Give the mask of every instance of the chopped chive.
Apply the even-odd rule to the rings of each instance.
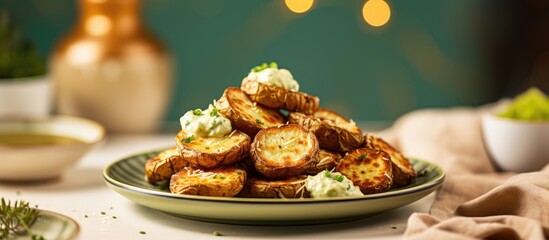
[[[368,154],[366,153],[361,155],[358,157],[358,160],[363,161],[367,156],[368,158]]]
[[[103,211],[101,211],[101,215],[105,215],[107,214]]]
[[[345,178],[341,175],[335,175],[334,177],[334,181],[335,180],[339,182],[342,182],[344,179]]]
[[[215,107],[213,107],[210,113],[211,118],[212,117],[216,117],[219,116],[218,111],[219,110]]]
[[[193,115],[198,116],[202,116],[203,114],[201,109],[196,109],[194,110],[193,111]]]
[[[146,234],[146,232],[144,231],[139,231],[139,234]]]
[[[186,121],[185,126],[188,127],[186,126],[190,125],[190,121]]]
[[[192,135],[190,136],[185,138],[184,137],[182,141],[186,143],[189,143],[193,141],[194,139],[195,141],[195,139],[194,135]]]
[[[325,170],[324,171],[325,176],[331,178],[331,175],[329,171]]]
[[[220,232],[216,231],[214,231],[213,234],[215,236],[223,236]]]
[[[255,122],[259,124],[263,124],[263,122],[259,119],[255,119]]]
[[[113,219],[117,219],[117,216],[112,216]]]

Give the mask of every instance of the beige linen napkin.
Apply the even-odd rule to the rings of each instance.
[[[439,164],[446,172],[446,180],[438,191],[429,215],[416,213],[409,218],[404,237],[410,239],[540,239],[549,238],[549,165],[537,172],[518,174],[497,172],[485,150],[482,137],[480,116],[484,109],[456,108],[445,110],[424,110],[413,112],[402,117],[383,135],[390,142],[408,156],[416,157]]]

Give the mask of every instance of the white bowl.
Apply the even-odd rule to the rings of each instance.
[[[517,120],[499,117],[495,113],[503,106],[499,106],[492,111],[485,112],[482,117],[482,131],[485,145],[489,155],[495,164],[500,170],[514,172],[523,172],[538,171],[549,163],[549,122],[533,122]]]
[[[104,127],[93,121],[77,117],[63,116],[56,116],[27,118],[4,118],[0,119],[0,136],[4,136],[6,140],[8,135],[14,140],[13,134],[34,134],[60,136],[74,139],[78,141],[74,143],[52,144],[28,144],[17,145],[0,142],[0,180],[18,181],[37,180],[47,179],[59,176],[63,171],[71,167],[94,146],[105,139],[105,131]]]

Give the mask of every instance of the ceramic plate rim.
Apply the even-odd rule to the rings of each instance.
[[[254,204],[258,203],[275,204],[295,204],[312,203],[335,202],[356,201],[360,201],[383,198],[387,198],[404,195],[411,194],[441,185],[445,178],[445,173],[440,166],[431,162],[414,158],[410,158],[414,161],[418,161],[423,162],[438,169],[440,174],[435,178],[425,183],[413,187],[402,189],[381,193],[372,194],[356,197],[328,198],[308,198],[288,199],[266,198],[250,198],[228,197],[196,196],[198,195],[179,195],[167,192],[145,189],[117,181],[109,176],[108,171],[110,169],[119,162],[128,161],[133,158],[142,155],[153,152],[158,152],[166,149],[166,148],[144,151],[126,156],[113,161],[104,168],[103,173],[104,180],[109,184],[130,191],[151,196],[175,199],[212,202],[239,203]]]

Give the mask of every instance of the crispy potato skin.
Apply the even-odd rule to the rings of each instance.
[[[375,149],[364,148],[360,148],[352,151],[345,155],[336,168],[336,171],[344,175],[353,182],[354,185],[359,187],[362,192],[366,194],[385,192],[389,190],[393,184],[392,165],[389,155],[383,151]]]
[[[318,162],[318,150],[319,152],[318,142],[314,134],[295,124],[290,124],[278,127],[273,127],[262,130],[257,134],[252,143],[250,154],[254,162],[255,168],[263,175],[270,179],[286,179],[291,177],[300,175],[313,166]]]
[[[208,196],[215,196],[232,197],[238,194],[242,189],[246,181],[246,173],[244,170],[234,166],[227,166],[207,171],[205,171],[190,167],[186,167],[172,176],[169,187],[171,192],[177,194],[184,194]]]
[[[253,137],[262,129],[275,126],[283,125],[286,121],[284,115],[278,110],[264,107],[252,101],[240,88],[234,87],[228,87],[224,92],[221,98],[215,104],[221,114],[229,118],[232,124],[233,128],[237,129],[247,134],[251,137]]]
[[[302,92],[295,92],[280,87],[272,86],[253,80],[246,78],[244,78],[241,85],[241,89],[247,94],[248,94],[251,100],[270,108],[279,108],[287,110],[291,112],[301,112],[307,114],[313,114],[318,109],[319,103],[319,98]]]
[[[251,138],[247,135],[237,130],[234,130],[235,132],[223,137],[217,138],[198,138],[188,143],[183,140],[190,135],[184,131],[180,130],[175,138],[177,147],[180,152],[181,157],[187,161],[193,166],[206,169],[212,169],[218,167],[232,164],[245,158],[249,157]],[[210,141],[214,141],[214,145],[210,148],[204,145]],[[215,141],[223,143],[215,145]]]
[[[238,195],[239,197],[254,198],[306,198],[310,197],[310,193],[304,187],[307,177],[306,175],[299,175],[301,176],[293,177],[288,179],[278,180],[270,180],[262,178],[249,178],[241,191]]]
[[[383,139],[372,134],[365,134],[365,147],[381,150],[389,154],[392,162],[393,173],[394,179],[394,184],[398,186],[404,186],[410,184],[412,180],[416,177],[415,171],[408,158],[407,158],[401,153],[386,142]]]
[[[342,124],[333,120],[321,118],[314,115],[306,115],[301,113],[293,112],[289,114],[289,122],[301,125],[306,129],[313,132],[318,139],[320,147],[332,151],[344,153],[360,147],[363,145],[363,140],[362,131],[357,127],[343,127]],[[344,118],[328,110],[321,109],[322,116],[326,116],[326,112],[330,112],[340,117],[339,121],[347,124],[351,123]]]
[[[327,170],[331,171],[330,170],[334,169],[342,158],[341,154],[323,149],[319,149],[319,161],[315,163],[315,165],[305,171],[305,174],[310,175],[315,175],[322,171]]]
[[[149,183],[155,183],[167,180],[169,180],[173,174],[185,167],[190,166],[190,163],[182,158],[179,153],[176,147],[172,147],[161,152],[155,156],[147,160],[145,164],[145,170],[146,178]]]

